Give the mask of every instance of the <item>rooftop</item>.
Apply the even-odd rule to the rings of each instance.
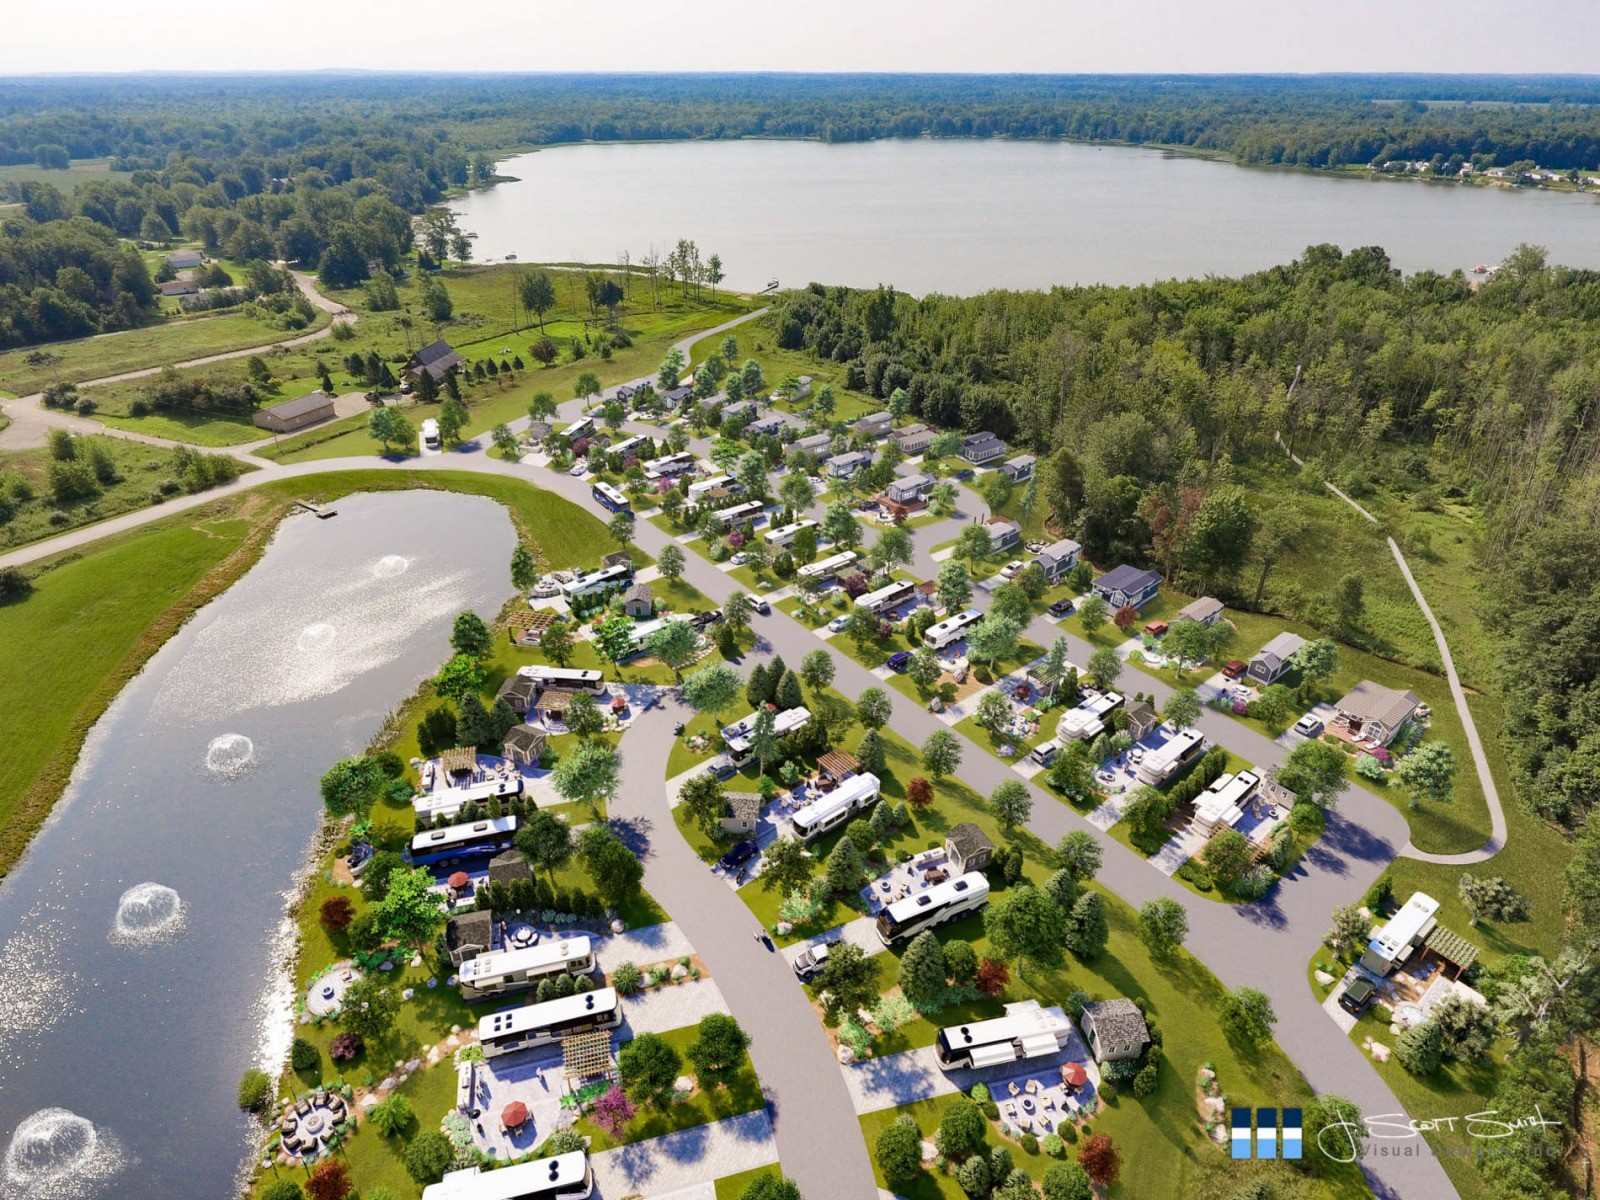
[[[1149,1042],[1149,1033],[1143,1014],[1132,1000],[1119,997],[1103,1001],[1093,1002],[1084,1005],[1084,1019],[1093,1022],[1099,1041],[1116,1044]]]
[[[318,390],[299,397],[269,406],[264,410],[279,418],[288,419],[319,410],[333,404],[333,398]]]
[[[969,822],[962,822],[951,827],[947,833],[946,839],[947,843],[961,853],[963,858],[969,858],[974,854],[986,849],[993,850],[993,843],[979,827]]]
[[[1363,679],[1334,705],[1340,712],[1367,721],[1376,721],[1391,729],[1403,722],[1414,712],[1420,703],[1418,697],[1408,690],[1391,689]]]

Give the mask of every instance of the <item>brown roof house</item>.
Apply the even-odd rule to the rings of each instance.
[[[993,855],[994,845],[981,829],[972,823],[962,822],[954,826],[948,831],[945,846],[946,853],[954,871],[961,873],[985,870]]]
[[[509,761],[522,766],[538,766],[547,744],[547,733],[533,725],[524,724],[512,728],[503,738],[503,754]]]
[[[646,583],[636,583],[628,589],[624,596],[623,606],[625,615],[634,618],[648,618],[654,615],[655,607],[652,587]]]
[[[533,874],[527,858],[520,850],[509,849],[491,858],[488,865],[487,877],[489,885],[500,884],[508,887],[519,881],[532,881]]]
[[[497,700],[504,699],[516,714],[524,716],[532,709],[541,689],[539,681],[519,673],[508,677],[498,690]]]
[[[253,423],[274,433],[286,433],[334,418],[334,399],[318,390],[306,395],[258,410],[253,417]]]
[[[1347,728],[1352,735],[1371,740],[1382,746],[1388,746],[1404,724],[1414,716],[1420,704],[1418,697],[1408,690],[1396,690],[1368,681],[1361,681],[1334,705],[1338,712],[1337,722]]]
[[[1085,1004],[1080,1022],[1086,1042],[1098,1062],[1105,1062],[1136,1058],[1150,1041],[1149,1031],[1142,1013],[1132,1000],[1124,997]]]
[[[1159,713],[1152,705],[1143,701],[1137,701],[1127,706],[1125,711],[1128,721],[1127,733],[1137,741],[1147,736],[1160,726],[1161,720]]]

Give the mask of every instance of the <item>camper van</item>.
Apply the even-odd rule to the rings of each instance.
[[[442,447],[438,423],[435,419],[429,418],[422,421],[421,432],[421,439],[423,447],[430,450],[438,450]]]

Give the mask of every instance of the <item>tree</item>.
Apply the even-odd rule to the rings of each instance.
[[[570,860],[575,851],[570,826],[547,810],[539,809],[525,816],[515,836],[516,846],[526,857],[533,869],[543,869],[548,875],[553,888],[556,872]]]
[[[1340,577],[1331,594],[1330,600],[1340,628],[1349,632],[1358,629],[1364,613],[1364,581],[1359,574],[1351,573]]]
[[[575,399],[583,399],[585,410],[592,406],[592,399],[602,391],[602,385],[597,374],[591,371],[584,371],[578,375],[573,384],[573,395]]]
[[[467,428],[470,423],[468,411],[464,403],[454,396],[448,396],[441,405],[438,421],[441,438],[445,445],[453,445],[459,442],[461,432]],[[453,381],[454,375],[448,375],[447,383]]]
[[[338,760],[321,778],[320,788],[326,811],[333,817],[363,816],[376,801],[387,778],[378,759],[363,755]]]
[[[1104,599],[1098,595],[1092,594],[1083,599],[1078,606],[1078,617],[1086,635],[1092,637],[1094,633],[1104,625],[1108,619],[1108,607]]]
[[[1463,872],[1458,882],[1458,894],[1471,915],[1471,924],[1475,926],[1482,917],[1497,922],[1525,921],[1529,919],[1529,907],[1526,899],[1512,888],[1503,878],[1498,876],[1482,878]]]
[[[915,810],[922,811],[932,804],[935,797],[933,785],[925,778],[918,776],[911,779],[906,786],[906,802]]]
[[[417,1183],[426,1185],[439,1182],[445,1172],[453,1166],[455,1161],[455,1149],[449,1138],[440,1130],[427,1130],[419,1134],[408,1143],[403,1155],[406,1170]]]
[[[635,624],[632,618],[613,613],[604,618],[594,632],[592,640],[599,654],[608,661],[618,664],[635,654],[634,633]]]
[[[1101,647],[1093,652],[1087,664],[1088,673],[1104,688],[1108,689],[1114,687],[1124,668],[1123,661],[1111,647]]]
[[[538,562],[534,555],[520,540],[514,547],[511,558],[510,570],[513,586],[519,591],[525,592],[534,586],[538,579]]]
[[[675,581],[680,578],[684,570],[686,563],[684,551],[675,543],[670,543],[662,549],[657,558],[657,564],[662,576],[668,580]]]
[[[696,1040],[688,1046],[686,1054],[695,1071],[697,1081],[703,1089],[713,1089],[728,1085],[749,1062],[748,1047],[752,1039],[733,1017],[724,1013],[709,1013],[698,1022]]]
[[[1439,1027],[1444,1058],[1470,1063],[1481,1061],[1487,1057],[1499,1032],[1498,1022],[1489,1008],[1458,993],[1449,997],[1435,1009],[1429,1023]]]
[[[984,929],[996,951],[1003,957],[1016,960],[1020,974],[1028,961],[1043,966],[1058,961],[1066,932],[1066,916],[1044,892],[1032,886],[1022,886],[997,901],[992,901],[984,911]]]
[[[619,546],[625,547],[632,542],[635,530],[635,518],[631,512],[616,512],[610,519],[607,526],[608,531]]]
[[[908,566],[912,560],[914,547],[910,530],[902,525],[892,525],[882,529],[875,541],[869,556],[870,560],[881,572],[888,573],[897,567]]]
[[[385,936],[418,950],[430,942],[445,920],[439,896],[431,890],[434,883],[431,872],[423,868],[412,868],[393,871],[388,879],[386,895],[371,907],[378,926]]]
[[[328,1158],[316,1163],[309,1172],[306,1185],[307,1200],[345,1200],[352,1192],[348,1169],[344,1161],[338,1158]]]
[[[978,726],[995,738],[1004,737],[1011,724],[1013,713],[1011,701],[1004,693],[998,690],[992,690],[982,693],[974,712],[974,719]]]
[[[1314,803],[1326,808],[1333,808],[1348,785],[1346,756],[1336,747],[1317,740],[1307,740],[1299,743],[1287,754],[1277,773],[1276,780],[1280,785],[1294,793],[1299,803]]]
[[[811,859],[803,844],[796,839],[788,837],[778,837],[765,848],[761,860],[761,871],[758,877],[763,891],[776,891],[782,897],[807,887],[811,880]]]
[[[836,667],[831,653],[827,649],[820,648],[809,652],[802,659],[799,672],[807,687],[814,692],[819,692],[827,688],[834,679]]]
[[[462,655],[481,660],[489,656],[493,649],[493,641],[487,626],[479,616],[470,610],[466,610],[456,615],[450,639],[451,645],[456,654]]]
[[[1457,766],[1453,750],[1447,742],[1433,741],[1420,744],[1401,757],[1395,769],[1396,779],[1412,793],[1412,807],[1425,800],[1437,803],[1447,803],[1453,800],[1454,782]]]
[[[620,755],[615,747],[603,741],[595,740],[580,743],[563,754],[550,774],[551,784],[565,801],[584,804],[597,814],[599,801],[615,792],[620,777]]]
[[[1043,1200],[1094,1200],[1094,1195],[1089,1178],[1084,1168],[1076,1163],[1061,1162],[1050,1165],[1046,1170],[1041,1181]]]
[[[1305,643],[1292,655],[1292,663],[1300,672],[1306,684],[1313,685],[1332,677],[1339,669],[1339,651],[1336,643],[1328,639],[1316,639]]]
[[[976,1104],[965,1096],[958,1095],[944,1110],[936,1136],[936,1144],[940,1153],[947,1158],[960,1160],[977,1153],[982,1149],[988,1128],[986,1119]]]
[[[920,1136],[915,1126],[896,1121],[887,1126],[879,1135],[874,1148],[874,1157],[886,1183],[893,1189],[906,1189],[919,1178],[922,1170]]]
[[[696,660],[699,655],[699,636],[688,620],[668,620],[657,626],[646,638],[645,647],[647,654],[673,671],[675,680],[681,682],[683,668]]]
[[[1407,1029],[1395,1041],[1395,1058],[1412,1075],[1427,1076],[1437,1073],[1443,1063],[1444,1053],[1444,1040],[1439,1026],[1432,1020],[1426,1020]]]
[[[1091,890],[1083,893],[1076,901],[1066,919],[1064,945],[1081,960],[1091,961],[1103,953],[1109,938],[1109,927],[1100,894]]]
[[[951,614],[968,608],[972,595],[970,575],[965,565],[953,558],[944,562],[940,567],[936,582],[939,601]]]
[[[1060,867],[1071,874],[1075,882],[1081,885],[1093,879],[1101,866],[1103,849],[1093,835],[1084,830],[1075,830],[1063,836],[1055,848],[1056,860]]]
[[[876,960],[867,956],[862,948],[852,943],[841,942],[831,945],[828,959],[817,976],[816,989],[822,1004],[824,1025],[835,1029],[844,1018],[853,1016],[858,1010],[869,1008],[877,1001],[879,994],[878,978],[879,966]],[[849,839],[841,839],[839,846],[849,844]]]
[[[962,1163],[957,1173],[958,1183],[969,1200],[988,1200],[993,1189],[993,1182],[988,1159],[980,1155],[975,1155]]]
[[[856,704],[857,718],[866,729],[877,730],[888,724],[893,712],[893,705],[883,688],[869,687],[861,692]]]
[[[1162,709],[1161,714],[1165,722],[1180,730],[1191,727],[1197,723],[1203,707],[1194,689],[1182,689],[1171,694]]]
[[[907,674],[916,685],[925,692],[933,689],[942,671],[942,666],[935,651],[925,645],[916,648],[907,667]]]
[[[272,1095],[272,1079],[264,1072],[255,1068],[248,1068],[242,1075],[237,1092],[237,1105],[242,1110],[252,1112],[260,1112],[264,1110]]]
[[[623,907],[638,897],[643,874],[643,866],[637,855],[612,834],[608,827],[593,826],[590,828],[605,828],[608,836],[603,839],[595,838],[585,855],[585,865],[601,897],[614,907]],[[580,840],[580,854],[585,849]]]
[[[799,471],[791,471],[785,477],[778,490],[778,496],[785,506],[801,513],[810,508],[816,497],[816,489],[809,476]]]
[[[1236,989],[1223,998],[1219,1006],[1219,1016],[1223,1023],[1227,1034],[1247,1044],[1254,1045],[1270,1039],[1276,1022],[1276,1016],[1268,995],[1255,988],[1246,986]]]
[[[991,613],[968,630],[969,655],[986,661],[992,673],[998,660],[1015,652],[1022,628],[1016,620]]]
[[[953,773],[959,767],[962,755],[961,743],[957,736],[948,730],[937,730],[930,734],[923,744],[921,752],[923,765],[937,781]]]
[[[1199,504],[1190,521],[1185,542],[1185,558],[1190,569],[1200,576],[1202,592],[1209,592],[1213,581],[1220,577],[1229,577],[1241,567],[1249,556],[1256,525],[1256,519],[1244,488],[1238,485],[1228,485],[1211,490]]]
[[[1162,833],[1164,825],[1174,812],[1174,800],[1170,795],[1147,785],[1137,788],[1124,806],[1122,818],[1136,837],[1143,839],[1150,839]]]
[[[901,959],[898,974],[898,982],[902,992],[915,1004],[931,1008],[943,995],[947,985],[948,971],[940,942],[932,930],[925,930],[910,943]]]
[[[278,1179],[264,1188],[260,1195],[262,1200],[304,1200],[304,1193],[298,1183],[289,1179]]]
[[[401,1004],[398,994],[369,977],[362,977],[350,984],[342,997],[339,1019],[344,1028],[369,1042],[382,1038],[393,1026]]]
[[[368,418],[368,433],[371,438],[380,441],[383,453],[388,453],[391,442],[404,446],[410,443],[412,436],[412,428],[406,418],[397,409],[385,406],[373,409]]]
[[[457,723],[457,737],[462,745],[489,747],[497,742],[496,730],[489,713],[476,692],[468,692],[461,698]]]
[[[1205,864],[1217,882],[1224,887],[1232,887],[1253,864],[1254,850],[1248,839],[1234,829],[1225,828],[1218,831],[1207,844],[1204,854]]]
[[[977,562],[988,558],[991,552],[991,542],[986,528],[978,523],[964,526],[956,541],[953,552],[953,558],[965,560],[969,568],[975,568]]]
[[[1267,582],[1270,571],[1283,556],[1297,548],[1306,529],[1306,519],[1299,509],[1288,503],[1269,509],[1262,517],[1253,543],[1261,565],[1252,607],[1257,610],[1261,610]]]
[[[1103,1188],[1108,1187],[1115,1182],[1120,1171],[1121,1156],[1110,1136],[1102,1132],[1096,1132],[1087,1137],[1077,1156],[1078,1163],[1091,1181]]]
[[[1341,953],[1362,945],[1370,932],[1370,921],[1362,913],[1359,904],[1347,903],[1335,907],[1331,915],[1331,927],[1324,939],[1329,948]]]
[[[736,630],[745,630],[749,628],[755,612],[755,603],[751,596],[743,591],[736,591],[730,595],[724,603],[724,622],[730,627]]]
[[[1153,954],[1166,955],[1183,944],[1188,932],[1187,912],[1180,903],[1172,899],[1162,897],[1144,902],[1140,907],[1138,917],[1138,935]]]
[[[758,774],[765,775],[767,763],[777,751],[778,743],[775,713],[763,706],[756,714],[749,734],[750,748],[757,761]]]
[[[666,353],[659,368],[657,378],[657,386],[660,391],[672,390],[679,386],[682,372],[686,364],[683,352],[674,345]]]
[[[852,894],[865,884],[865,875],[862,852],[851,838],[841,838],[829,855],[825,863],[824,876],[828,889],[836,896]]]
[[[387,1137],[397,1136],[412,1124],[414,1115],[410,1102],[404,1095],[393,1093],[372,1108],[369,1113],[369,1118],[380,1134]]]
[[[570,660],[574,645],[574,637],[571,623],[564,619],[557,619],[546,627],[540,639],[540,647],[553,664],[564,667]]]
[[[555,286],[552,278],[548,272],[541,270],[520,276],[518,283],[519,293],[522,305],[526,309],[535,313],[542,333],[544,327],[544,314],[554,308],[557,299]]]
[[[710,713],[721,726],[721,714],[737,703],[743,681],[736,670],[725,662],[716,662],[700,669],[683,680],[680,691],[683,701],[698,712]]]
[[[635,1106],[622,1089],[614,1084],[595,1101],[592,1114],[596,1124],[614,1139],[618,1138],[636,1114]]]
[[[1026,784],[1019,780],[1009,779],[998,785],[989,798],[988,807],[1008,837],[1013,833],[1018,825],[1025,824],[1031,815],[1033,804],[1032,794]]]
[[[682,1059],[669,1041],[657,1034],[646,1032],[637,1035],[620,1049],[617,1061],[620,1082],[629,1097],[640,1103],[663,1110],[671,1103],[674,1095],[674,1086],[682,1064]]]

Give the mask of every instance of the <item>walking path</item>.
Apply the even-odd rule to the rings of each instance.
[[[595,1154],[590,1158],[597,1200],[620,1200],[635,1195],[662,1196],[702,1185],[706,1181],[771,1165],[779,1160],[772,1124],[766,1112],[760,1110]]]

